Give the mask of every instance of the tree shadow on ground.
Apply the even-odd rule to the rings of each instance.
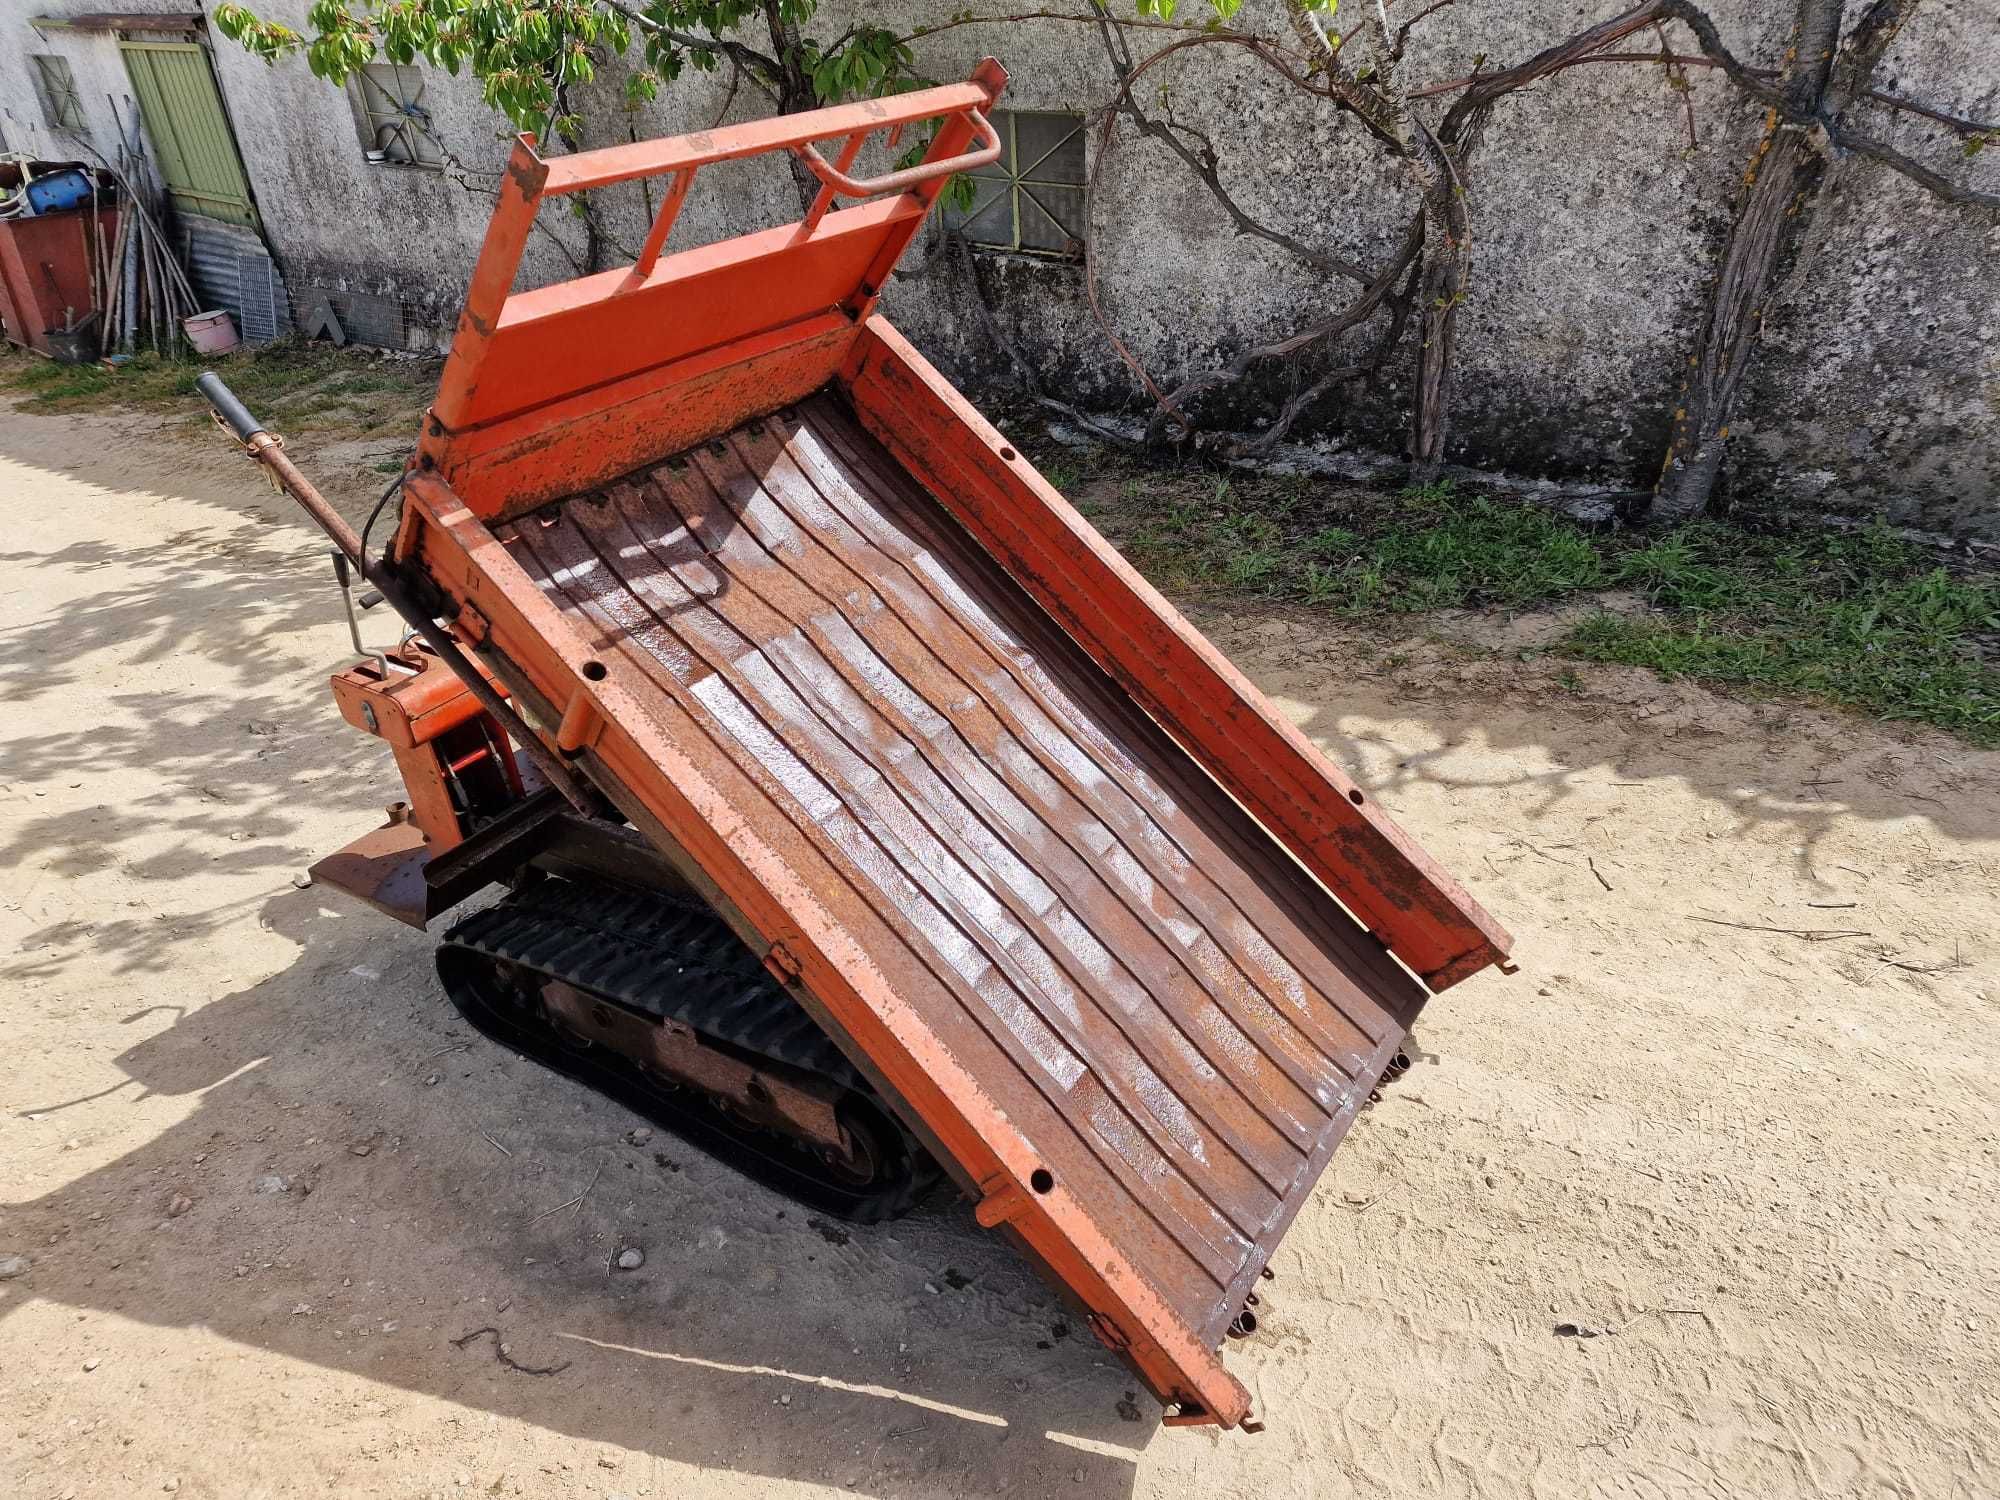
[[[13,716],[0,775],[16,797],[0,832],[0,869],[22,877],[59,918],[25,933],[6,979],[52,997],[85,972],[139,981],[125,1024],[150,1033],[117,1057],[126,1081],[32,1100],[15,1112],[67,1132],[156,1094],[200,1101],[146,1145],[40,1199],[7,1206],[9,1231],[35,1250],[31,1297],[192,1329],[596,1442],[711,1467],[892,1489],[960,1492],[999,1481],[1122,1497],[1158,1412],[1142,1418],[1131,1378],[1023,1262],[948,1195],[892,1227],[825,1225],[668,1138],[630,1145],[634,1116],[481,1040],[456,1020],[430,972],[431,940],[308,891],[189,903],[192,879],[219,875],[267,892],[317,855],[328,808],[352,807],[361,822],[390,786],[382,750],[340,724],[291,637],[324,638],[338,608],[317,540],[225,450],[135,466],[112,437],[130,423],[49,419],[9,429],[8,458],[104,487],[108,533],[50,549],[0,552],[0,575],[40,574],[35,613],[0,627],[0,691]],[[184,982],[202,945],[252,920],[302,950],[283,973],[213,997]],[[149,537],[129,501],[142,483],[151,496],[213,508],[217,523]],[[527,1375],[495,1356],[498,1336],[517,1365],[567,1365],[558,1375]],[[107,882],[138,894],[121,905],[90,908]],[[628,1243],[648,1255],[636,1273],[609,1269]],[[200,661],[198,686],[174,664]]]
[[[1608,790],[1638,796],[1646,784],[1678,783],[1723,816],[1688,836],[1787,841],[1799,873],[1814,879],[1821,845],[1842,822],[1917,820],[1945,840],[2000,839],[2000,752],[1978,749],[1944,732],[1790,699],[1736,695],[1635,667],[1587,666],[1509,645],[1516,632],[1536,634],[1535,619],[1502,611],[1450,618],[1448,638],[1419,617],[1356,621],[1291,609],[1259,619],[1206,603],[1192,612],[1217,643],[1290,712],[1294,722],[1390,809],[1433,790],[1474,809],[1483,794],[1534,788],[1534,823],[1617,816],[1602,800]],[[1384,715],[1410,720],[1408,738],[1380,727]],[[1355,704],[1366,726],[1349,723],[1348,706]],[[1501,650],[1468,649],[1467,640],[1488,642]]]

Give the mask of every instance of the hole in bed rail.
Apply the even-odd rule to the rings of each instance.
[[[1361,805],[1364,800],[1362,791],[1358,789],[1351,789],[1347,794],[1350,801],[1356,805]]]
[[[1030,1175],[1030,1187],[1038,1194],[1048,1194],[1054,1188],[1054,1179],[1052,1174],[1047,1168],[1035,1168]]]
[[[580,670],[583,677],[590,681],[597,682],[605,680],[608,674],[608,670],[602,662],[595,660],[588,660],[582,664]]]
[[[1003,460],[1010,462],[1014,461],[1017,457],[1016,451],[1010,446],[1002,446],[999,450],[999,454]]]

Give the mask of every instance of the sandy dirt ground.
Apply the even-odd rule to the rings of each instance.
[[[439,994],[427,939],[292,879],[398,794],[386,750],[339,724],[323,681],[349,655],[322,543],[226,449],[138,417],[45,418],[0,412],[0,1251],[30,1264],[0,1284],[0,1496],[963,1496],[1980,1496],[2000,1492],[1996,1119],[2000,1119],[2000,757],[1903,729],[1534,658],[1545,620],[1455,620],[1440,638],[1391,644],[1307,617],[1206,615],[1202,624],[1520,937],[1518,977],[1483,976],[1436,1001],[1420,1025],[1424,1060],[1356,1129],[1282,1247],[1263,1329],[1228,1353],[1270,1422],[1261,1437],[1175,1430],[1031,1273],[952,1201],[883,1229],[826,1226],[665,1137],[632,1145],[633,1117],[469,1034]],[[356,509],[400,436],[294,451]],[[642,1269],[606,1269],[636,1245]]]

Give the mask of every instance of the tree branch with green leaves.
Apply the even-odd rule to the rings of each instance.
[[[706,74],[733,63],[790,112],[838,100],[892,92],[910,83],[915,58],[907,40],[886,28],[864,25],[851,28],[828,46],[802,33],[817,11],[817,0],[314,0],[305,34],[257,14],[233,0],[215,8],[214,23],[221,33],[270,63],[301,54],[315,75],[337,85],[377,58],[408,66],[420,60],[455,76],[467,71],[479,82],[483,100],[521,130],[546,134],[561,91],[590,83],[606,59],[628,59],[625,90],[629,105],[650,101],[690,70]],[[745,28],[761,29],[769,49],[743,39]],[[571,116],[557,122],[573,129],[578,122]]]

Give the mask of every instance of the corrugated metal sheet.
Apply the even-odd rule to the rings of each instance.
[[[224,308],[232,314],[246,343],[266,343],[291,331],[293,320],[285,286],[276,266],[259,238],[248,229],[191,214],[179,216],[190,277],[206,308]]]

